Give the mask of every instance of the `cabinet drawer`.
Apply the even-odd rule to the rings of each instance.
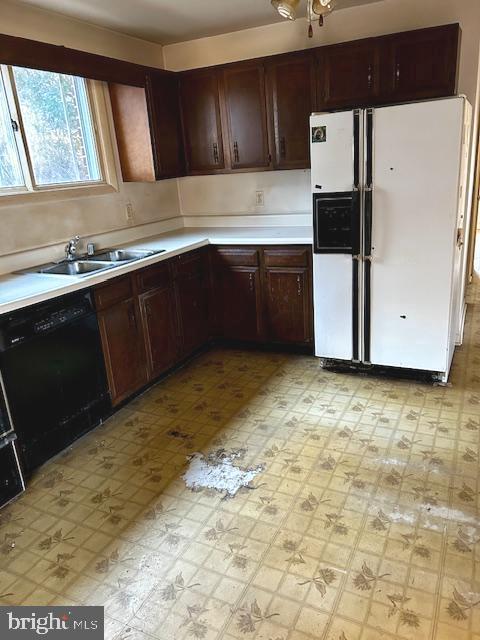
[[[215,251],[220,262],[226,265],[235,266],[258,266],[259,262],[259,253],[257,249],[253,248],[238,248],[220,247]]]
[[[310,251],[310,247],[299,247],[295,248],[290,247],[280,248],[264,249],[264,259],[266,267],[303,267],[308,265],[308,259]]]
[[[95,298],[97,310],[102,310],[133,296],[133,285],[131,276],[124,276],[95,289]]]
[[[171,282],[169,262],[165,261],[142,270],[137,275],[137,284],[138,288],[141,293],[158,288],[166,288]]]
[[[204,249],[200,249],[185,253],[179,256],[174,264],[174,275],[182,278],[188,278],[196,276],[203,273],[205,271],[207,254]]]

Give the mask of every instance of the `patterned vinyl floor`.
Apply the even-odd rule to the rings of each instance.
[[[42,468],[22,497],[0,513],[0,601],[12,604],[103,604],[106,611],[106,638],[118,640],[291,640],[480,639],[480,557],[479,478],[480,392],[480,282],[478,276],[470,289],[465,344],[456,353],[450,387],[324,372],[314,358],[233,351],[212,351],[149,391],[60,457]],[[236,468],[261,470],[236,496],[199,486],[188,488],[183,478],[191,454],[204,452],[212,465],[228,458]]]

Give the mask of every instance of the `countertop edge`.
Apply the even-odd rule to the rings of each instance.
[[[235,231],[239,232],[239,229],[229,229],[230,233],[223,229],[218,234],[218,229],[210,229],[208,233],[203,233],[199,230],[185,230],[181,233],[169,232],[124,245],[134,247],[150,248],[155,243],[169,240],[179,244],[164,252],[133,262],[82,278],[73,276],[38,274],[21,275],[17,274],[6,274],[0,277],[0,285],[7,283],[12,287],[25,282],[24,278],[29,278],[33,288],[35,282],[31,279],[38,279],[39,291],[14,298],[0,304],[0,316],[27,307],[78,291],[99,285],[107,281],[196,249],[210,245],[289,245],[298,244],[312,245],[312,236],[295,233],[291,236],[275,235],[281,232],[289,233],[288,227],[272,229],[259,227],[244,235],[235,235]],[[197,238],[181,238],[189,231],[191,236],[198,235]],[[266,235],[262,237],[262,233],[267,231]]]

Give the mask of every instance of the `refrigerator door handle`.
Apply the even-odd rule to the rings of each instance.
[[[365,190],[364,197],[364,254],[365,258],[371,257],[372,243],[372,228],[373,218],[372,214],[373,204],[373,200],[372,198],[373,194],[371,189]]]
[[[362,256],[361,239],[361,216],[362,212],[361,201],[361,194],[359,190],[354,188],[352,195],[352,220],[351,224],[352,240],[352,359],[355,363],[360,361],[360,334],[359,317],[360,299],[359,282],[361,267]],[[357,161],[355,166],[359,172],[359,165]]]
[[[354,136],[353,145],[353,166],[354,172],[353,190],[358,191],[360,187],[360,119],[361,113],[359,109],[355,109],[353,112],[353,132]]]
[[[370,364],[371,342],[371,291],[372,241],[373,209],[373,146],[374,124],[374,110],[370,108],[366,110],[365,121],[365,184],[363,194],[364,221],[363,228],[363,253],[364,257],[363,268],[363,361]]]
[[[356,108],[353,112],[353,175],[352,208],[352,324],[352,361],[359,362],[361,357],[360,350],[361,341],[360,328],[360,314],[361,294],[360,290],[361,264],[363,258],[361,233],[362,225],[362,205],[361,182],[361,129],[363,114],[362,110]]]
[[[374,110],[370,108],[366,112],[366,166],[365,189],[373,189],[373,130],[374,122],[373,124]]]

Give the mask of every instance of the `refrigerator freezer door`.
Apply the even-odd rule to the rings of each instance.
[[[353,359],[352,290],[353,271],[352,266],[352,256],[343,254],[314,254],[313,259],[314,281],[314,305],[315,355],[319,357],[346,360]]]
[[[448,368],[449,323],[452,289],[463,123],[464,100],[460,97],[442,100],[382,108],[375,110],[374,122],[372,262],[371,285],[371,345],[370,359],[373,364],[445,372]]]
[[[342,192],[351,192],[354,182],[354,120],[352,111],[318,114],[312,115],[310,119],[312,192],[315,193],[320,191],[325,193]]]
[[[315,352],[317,356],[332,359],[347,360],[358,359],[358,283],[353,281],[358,278],[358,261],[352,257],[360,252],[359,239],[359,192],[354,189],[360,182],[361,132],[361,115],[359,111],[348,111],[312,115],[310,120],[312,180],[314,215],[314,255],[313,259]]]

